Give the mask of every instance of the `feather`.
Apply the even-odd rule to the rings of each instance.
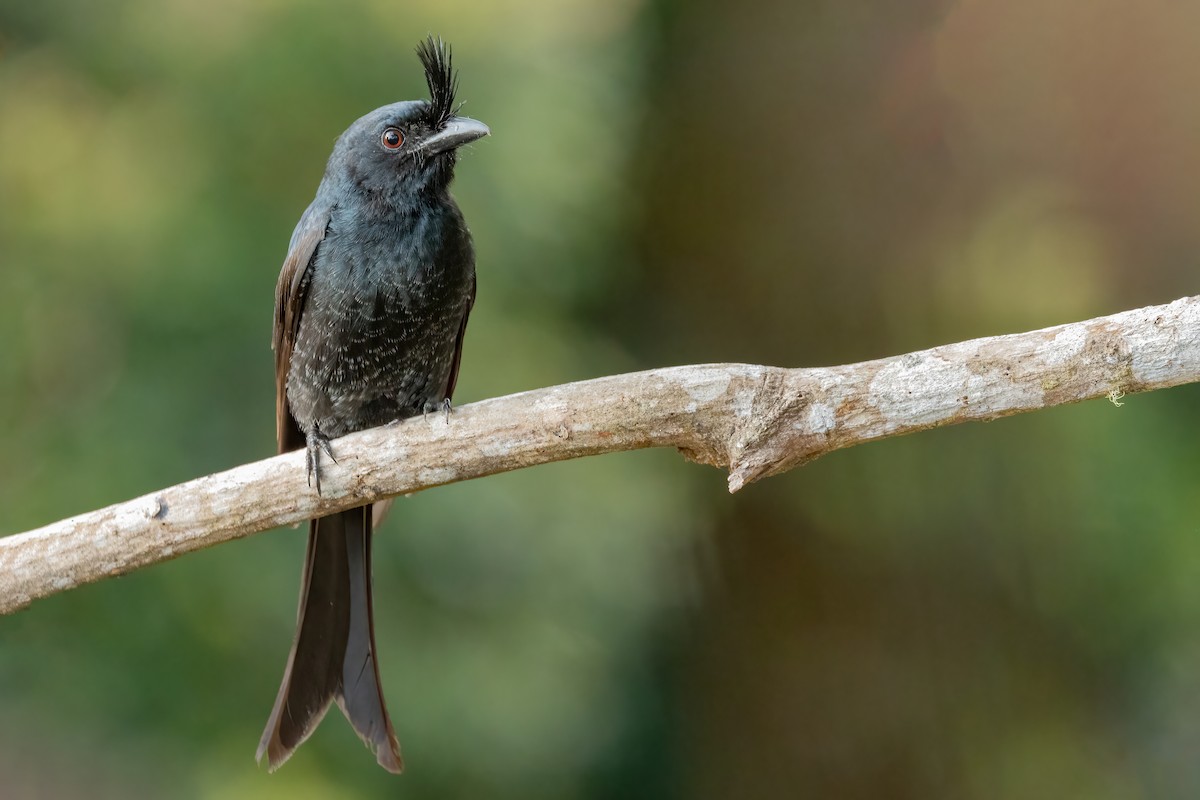
[[[425,75],[431,96],[430,111],[434,127],[439,129],[455,112],[454,104],[457,87],[457,76],[452,66],[451,50],[448,44],[441,39],[430,36],[419,44],[416,51],[425,71]]]

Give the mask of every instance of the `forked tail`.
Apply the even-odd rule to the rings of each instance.
[[[386,708],[380,684],[374,637],[371,589],[371,563],[372,507],[368,505],[311,521],[295,638],[279,692],[257,752],[259,762],[266,754],[270,771],[278,768],[313,731],[335,700],[361,738],[376,755],[379,765],[398,774],[403,766],[398,742]]]

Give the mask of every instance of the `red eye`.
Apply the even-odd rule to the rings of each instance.
[[[393,127],[388,127],[383,133],[381,137],[381,142],[384,147],[389,150],[397,150],[404,144],[404,137],[400,130]]]

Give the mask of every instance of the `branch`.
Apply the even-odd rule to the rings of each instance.
[[[295,452],[245,465],[0,540],[0,613],[10,613],[49,595],[219,543],[388,497],[545,463],[598,454],[652,447],[675,447],[691,460],[729,469],[729,491],[848,446],[931,428],[1090,400],[1200,381],[1200,296],[1172,303],[1027,333],[978,339],[870,362],[827,368],[791,369],[735,364],[685,366],[600,378],[470,404],[455,411],[449,420],[439,414],[350,435],[335,441],[336,464],[323,463],[321,497],[307,487],[303,453]]]

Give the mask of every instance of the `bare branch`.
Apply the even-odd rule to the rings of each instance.
[[[0,613],[10,613],[39,598],[215,544],[386,497],[559,460],[650,447],[675,447],[691,460],[729,469],[730,492],[843,447],[935,427],[981,420],[1107,396],[1115,401],[1123,395],[1200,381],[1200,297],[1028,333],[984,338],[869,362],[829,368],[790,369],[734,364],[686,366],[601,378],[479,402],[457,409],[449,420],[438,414],[347,436],[334,442],[337,464],[324,464],[321,498],[307,486],[302,452],[287,454],[215,474],[31,531],[0,539]]]

